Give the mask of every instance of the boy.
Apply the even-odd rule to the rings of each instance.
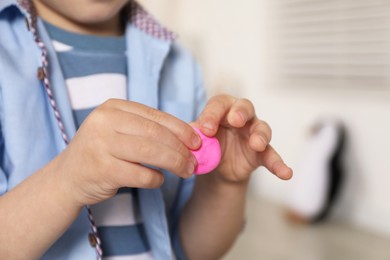
[[[190,56],[174,43],[172,34],[160,26],[135,2],[124,0],[101,1],[93,0],[39,0],[16,2],[9,0],[0,2],[1,169],[0,174],[0,259],[91,259],[95,257],[94,250],[107,259],[171,259],[175,256],[179,259],[218,259],[229,249],[242,227],[246,189],[251,172],[262,164],[281,179],[290,179],[292,172],[270,145],[271,131],[266,123],[257,119],[253,106],[249,101],[228,96],[216,96],[204,106],[205,98],[198,70]],[[195,131],[186,123],[192,121],[207,136],[216,136],[221,143],[222,159],[217,169],[208,175],[196,178],[191,177],[197,162],[189,150],[199,148],[201,141]],[[87,214],[95,216],[95,220],[89,246]],[[84,210],[84,205],[91,205],[91,213]]]

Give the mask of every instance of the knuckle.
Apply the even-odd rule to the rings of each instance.
[[[151,157],[153,154],[153,150],[150,144],[149,143],[141,142],[138,146],[138,150],[137,148],[138,153],[142,154],[145,157]]]
[[[179,121],[175,127],[174,129],[175,133],[179,138],[183,138],[185,139],[190,137],[192,133],[192,128],[190,126]]]
[[[106,120],[106,113],[103,109],[99,108],[96,108],[87,118],[84,122],[90,125],[95,129],[100,129],[100,126],[105,124]]]
[[[186,161],[183,156],[177,155],[179,156],[175,156],[171,161],[173,162],[172,166],[173,164],[174,169],[176,169],[182,172],[184,169],[185,171]]]
[[[183,143],[179,143],[176,149],[176,150],[179,154],[183,154],[184,155],[188,153],[188,149],[185,147]]]
[[[147,188],[151,188],[159,186],[163,181],[163,177],[159,174],[157,174],[153,172],[150,170],[144,170],[142,173],[138,174],[138,186],[140,187]]]
[[[157,122],[161,122],[163,118],[163,116],[162,112],[156,109],[148,107],[147,109],[147,113],[149,114],[153,121]]]
[[[234,97],[228,94],[219,94],[221,95],[217,95],[212,98],[212,100],[216,100],[219,101],[227,99],[231,99],[234,98]]]
[[[139,175],[139,183],[141,187],[148,187],[153,183],[153,179],[152,175],[147,172],[143,172],[145,173]]]
[[[99,107],[104,108],[112,107],[113,103],[114,103],[113,100],[114,99],[109,99],[107,100],[100,105]]]
[[[152,121],[145,121],[145,124],[143,129],[145,129],[147,136],[148,136],[154,139],[160,138],[162,135],[162,127],[158,124]]]
[[[93,118],[94,122],[100,123],[105,121],[108,116],[109,111],[107,107],[103,105],[100,105],[92,111],[89,117],[89,118]]]
[[[253,103],[248,99],[247,98],[243,98],[242,100],[241,98],[241,102],[246,106],[252,110],[255,110],[254,107]]]
[[[213,104],[218,106],[220,107],[224,107],[225,105],[224,98],[220,98],[222,97],[221,95],[218,99],[218,97],[213,100]]]
[[[110,98],[108,99],[100,106],[105,107],[113,107],[118,101],[119,100],[114,98]]]
[[[210,113],[216,108],[221,108],[219,107],[224,106],[223,98],[220,98],[223,96],[216,96],[212,98],[211,98],[208,103],[206,107],[206,111],[207,109],[209,114]]]
[[[252,103],[249,99],[245,98],[241,98],[241,100],[240,98],[241,102],[248,103],[248,104],[252,104]]]
[[[212,121],[217,120],[218,116],[217,110],[218,112],[219,110],[219,106],[209,105],[204,111],[200,117],[201,121]],[[215,109],[216,108],[218,109]]]

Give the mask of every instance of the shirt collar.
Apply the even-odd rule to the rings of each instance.
[[[166,28],[162,25],[150,14],[135,0],[131,0],[129,4],[129,20],[135,27],[154,38],[166,41],[173,41],[177,38],[176,34]],[[22,13],[31,16],[32,20],[36,20],[36,18],[32,7],[31,0],[0,0],[0,12],[9,7],[13,5],[17,6]]]

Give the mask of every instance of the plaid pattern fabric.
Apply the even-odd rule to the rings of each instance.
[[[172,41],[176,39],[176,34],[170,31],[160,24],[159,22],[155,20],[153,16],[148,13],[135,1],[130,1],[130,21],[134,26],[148,34],[156,38],[163,40]]]
[[[151,15],[139,4],[134,0],[130,0],[129,5],[129,19],[132,24],[140,30],[153,37],[162,40],[168,41],[172,41],[176,39],[177,35],[169,30],[163,26]],[[31,15],[31,20],[33,24],[36,19],[36,14],[32,5],[31,0],[18,0],[19,4]]]

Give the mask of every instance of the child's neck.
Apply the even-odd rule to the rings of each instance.
[[[48,22],[62,29],[73,32],[82,34],[86,34],[100,36],[119,36],[123,34],[123,27],[121,23],[122,21],[120,13],[111,19],[100,23],[87,24],[78,22],[67,18],[56,12],[38,1],[34,1],[34,5],[38,15]]]

